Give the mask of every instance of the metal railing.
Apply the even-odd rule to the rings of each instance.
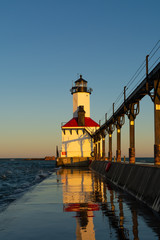
[[[130,95],[136,88],[145,78],[147,76],[148,72],[151,72],[156,65],[160,60],[160,39],[155,45],[150,52],[146,57],[146,58],[128,82],[124,88],[120,93],[116,99],[113,104],[102,119],[100,121],[102,126],[108,119],[110,119],[112,116],[119,108],[124,102],[124,98],[128,98]],[[106,116],[107,114],[107,118]]]
[[[77,85],[79,86],[73,86],[70,90],[70,91],[72,94],[78,92],[87,92],[91,94],[91,93],[93,90],[93,89],[88,87]]]

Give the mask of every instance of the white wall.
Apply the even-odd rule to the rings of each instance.
[[[73,130],[68,129],[66,130],[65,131],[65,135],[62,129],[62,150],[61,157],[91,157],[91,153],[93,150],[93,143],[92,139],[89,134],[85,132],[83,134],[83,129],[79,129],[77,135],[77,129],[71,129]],[[90,128],[95,131],[95,127]],[[72,130],[72,135],[71,133]],[[65,153],[67,154],[62,154]]]
[[[90,94],[86,92],[76,92],[78,93],[74,93],[73,96],[73,117],[78,117],[78,111],[77,111],[78,109],[77,108],[82,105],[83,107],[84,105],[84,109],[86,113],[85,112],[85,117],[90,117]]]

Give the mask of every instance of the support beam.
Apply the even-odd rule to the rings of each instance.
[[[129,122],[130,134],[130,139],[129,156],[129,163],[134,164],[135,162],[135,119],[136,117],[139,113],[139,102],[135,103],[133,103],[129,104],[128,108],[127,109],[128,112],[127,113],[130,123]]]
[[[114,123],[110,124],[108,129],[109,137],[109,148],[108,157],[108,161],[112,161],[112,133],[113,133],[115,129],[115,125],[113,124]]]
[[[125,122],[125,116],[123,115],[121,115],[117,117],[116,120],[117,136],[117,143],[116,158],[117,162],[121,162],[121,129],[123,125]]]
[[[155,80],[154,83],[154,122],[155,132],[155,136],[154,153],[154,158],[155,164],[156,164],[160,165],[160,80]]]
[[[94,156],[94,160],[96,160],[96,143],[94,138],[94,146],[93,144],[94,148],[93,146]]]
[[[131,163],[135,163],[135,126],[134,115],[132,113],[134,113],[134,105],[132,105],[131,113],[129,120],[130,120],[130,141],[129,156],[129,162]]]
[[[116,156],[116,160],[117,162],[121,162],[121,130],[120,126],[117,126],[117,145]]]
[[[97,160],[97,140],[95,143],[95,160]]]
[[[100,139],[98,139],[98,160],[100,160]]]
[[[103,161],[104,159],[105,161],[105,139],[107,132],[106,134],[106,130],[102,130],[101,132],[102,144],[102,157],[101,155]]]
[[[105,157],[105,136],[103,136],[102,139],[102,158],[104,161]]]
[[[122,116],[118,116],[117,119],[116,123],[117,133],[117,143],[116,158],[117,162],[121,162],[121,128],[124,123],[125,123],[125,119],[124,115],[120,115]]]
[[[109,148],[108,157],[108,161],[112,161],[112,133],[109,133]]]

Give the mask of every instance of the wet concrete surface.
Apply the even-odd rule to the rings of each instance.
[[[160,221],[159,216],[156,216],[154,212],[147,207],[117,188],[106,182],[94,173],[88,170],[68,169],[60,169],[57,173],[51,174],[53,175],[29,191],[21,198],[13,203],[4,211],[0,213],[0,239],[7,240],[17,240],[21,239],[25,240],[40,239],[50,240],[57,239],[78,239],[76,240],[85,239],[146,239],[160,239]]]

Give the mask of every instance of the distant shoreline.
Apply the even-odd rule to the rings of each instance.
[[[37,158],[39,157],[35,158],[0,158],[0,160],[25,160],[29,161],[34,160],[38,160],[49,161],[47,160],[51,161],[55,161],[57,159],[53,156],[50,157],[48,156],[43,158]]]

